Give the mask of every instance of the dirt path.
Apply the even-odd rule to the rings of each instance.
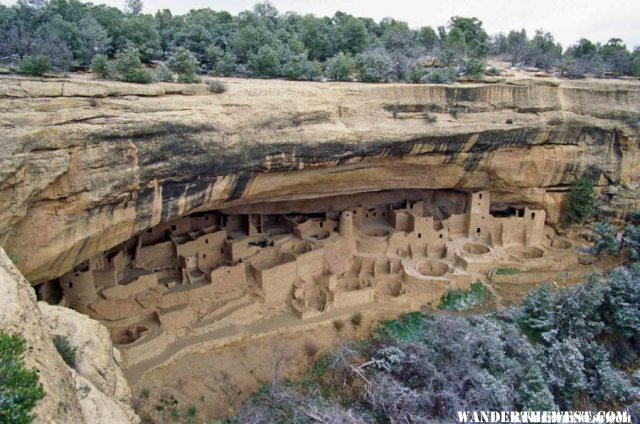
[[[176,360],[191,353],[220,348],[244,340],[253,339],[275,334],[290,334],[308,330],[323,324],[331,323],[337,319],[347,320],[356,312],[353,307],[334,309],[312,318],[301,320],[293,311],[287,311],[266,319],[244,326],[232,325],[200,335],[190,335],[180,338],[170,345],[159,355],[125,369],[124,373],[130,385],[134,385],[145,373],[158,367],[166,367]],[[403,313],[419,309],[410,307],[405,304],[375,302],[359,306],[357,310],[364,314],[371,311]]]

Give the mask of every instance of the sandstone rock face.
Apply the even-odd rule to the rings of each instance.
[[[121,359],[119,351],[113,347],[110,336],[106,328],[97,321],[66,307],[48,305],[44,302],[39,302],[38,307],[42,312],[46,323],[51,333],[66,336],[72,345],[77,347],[76,358],[76,369],[81,378],[76,380],[76,385],[86,384],[85,379],[98,390],[93,390],[99,398],[105,398],[113,404],[112,411],[117,409],[118,416],[127,417],[126,421],[120,420],[110,422],[137,422],[138,420],[130,405],[131,399],[131,392],[120,366]],[[81,396],[81,401],[86,398]],[[97,403],[94,399],[91,403]],[[104,399],[100,402],[104,403]]]
[[[0,80],[0,124],[4,126],[0,146],[0,244],[19,259],[20,268],[33,284],[59,276],[99,252],[110,248],[151,226],[199,210],[234,208],[285,201],[290,205],[310,199],[394,189],[483,189],[491,191],[494,201],[544,206],[550,223],[558,222],[564,193],[572,180],[585,173],[604,186],[625,186],[623,205],[633,205],[639,176],[638,127],[640,112],[640,83],[628,81],[570,81],[510,79],[492,84],[435,85],[318,83],[227,79],[228,92],[215,95],[207,93],[205,84],[186,87],[175,84],[137,85],[76,79],[45,82],[5,77]],[[437,123],[425,119],[427,113],[437,117]],[[607,196],[615,204],[616,193]]]
[[[36,370],[46,394],[33,411],[38,423],[136,423],[140,421],[125,401],[130,401],[130,392],[127,384],[113,357],[111,342],[106,329],[96,322],[72,310],[36,303],[35,292],[28,282],[18,271],[2,249],[0,249],[0,332],[19,335],[25,339],[27,348],[25,359],[27,368]],[[69,368],[55,349],[52,340],[53,334],[67,334],[73,344],[79,343],[79,373]]]

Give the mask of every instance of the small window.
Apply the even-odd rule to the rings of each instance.
[[[206,259],[206,254],[203,254],[203,259]]]
[[[482,228],[478,227],[476,232],[479,233],[481,233],[481,229]]]
[[[382,212],[382,215],[383,217],[386,216],[386,212]]]
[[[171,225],[171,229],[172,231],[176,231],[176,225]]]
[[[320,223],[320,228],[323,228],[323,224],[325,223],[321,222]]]
[[[531,214],[531,219],[534,220],[535,218],[535,214],[533,211]]]
[[[374,218],[377,214],[375,211],[373,214]]]
[[[353,210],[353,211],[354,216],[357,212],[356,210]]]
[[[205,239],[205,244],[208,244],[209,242],[209,240],[207,239]]]
[[[421,233],[418,233],[418,238],[421,238]]]
[[[479,195],[479,199],[482,199],[483,194],[481,192]]]
[[[221,252],[223,254],[224,254],[224,250],[222,247]]]
[[[205,220],[208,220],[209,216],[205,216]]]
[[[367,214],[369,213],[365,214],[365,216],[367,219],[369,215]]]
[[[152,229],[150,229],[146,230],[147,233],[151,233],[152,231]]]
[[[443,234],[439,234],[439,238],[442,239],[443,238]]]
[[[68,285],[69,288],[73,288],[73,282],[69,282]]]

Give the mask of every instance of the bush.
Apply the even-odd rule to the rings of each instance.
[[[178,74],[177,82],[190,84],[191,83],[197,83],[200,81],[196,73],[198,64],[197,60],[193,53],[184,47],[177,48],[167,63],[170,69]]]
[[[52,68],[51,64],[49,60],[46,56],[40,54],[34,57],[28,57],[23,60],[22,61],[19,66],[19,72],[25,74],[35,76],[42,76]]]
[[[115,68],[119,77],[122,81],[145,84],[153,82],[153,75],[141,64],[140,55],[138,49],[130,47],[122,51],[121,51],[116,54],[116,64]]]
[[[207,83],[209,92],[219,94],[223,93],[227,90],[227,86],[223,82],[216,80],[212,80]]]
[[[452,68],[440,68],[434,70],[423,76],[420,80],[421,83],[442,84],[448,84],[456,81],[457,76],[457,72]]]
[[[39,378],[36,372],[25,369],[23,355],[26,349],[24,340],[18,336],[11,336],[0,332],[0,423],[11,423],[16,424],[31,423],[35,417],[30,413],[38,401],[46,396],[44,390],[39,382]]]
[[[429,113],[426,113],[424,117],[425,121],[429,123],[436,123],[438,119],[437,116]]]
[[[463,63],[463,68],[464,74],[468,76],[472,76],[478,78],[484,76],[485,72],[485,62],[479,59],[469,59]]]
[[[334,320],[333,323],[335,329],[340,332],[345,326],[344,322],[341,320]]]
[[[174,82],[174,78],[173,75],[170,70],[165,64],[161,64],[156,71],[155,75],[155,79],[158,81],[163,82]]]
[[[103,79],[108,79],[113,76],[109,72],[113,69],[109,66],[109,62],[106,56],[102,55],[97,55],[92,58],[91,64],[91,72],[97,77]]]
[[[456,290],[451,291],[444,295],[438,308],[444,310],[451,310],[460,311],[474,308],[480,305],[484,299],[486,289],[483,284],[479,282],[476,282],[470,285],[470,290],[465,292]]]
[[[613,255],[617,254],[618,248],[618,244],[615,238],[614,232],[612,228],[606,220],[595,225],[593,229],[594,235],[594,242],[597,253],[599,256],[603,253]]]
[[[589,178],[582,176],[574,181],[571,185],[570,191],[567,197],[565,204],[564,223],[568,226],[575,224],[583,223],[588,218],[592,215],[594,207],[595,195],[593,184]]]
[[[143,84],[148,84],[153,82],[153,76],[149,70],[144,68],[139,68],[129,72],[125,80],[125,81],[134,83]]]
[[[357,312],[353,314],[350,320],[352,325],[355,327],[358,327],[362,324],[363,316],[361,312]]]
[[[340,52],[335,56],[327,60],[326,68],[325,72],[328,79],[338,81],[343,81],[350,80],[354,67],[354,61],[350,55]]]
[[[53,339],[54,344],[58,352],[64,361],[69,367],[74,368],[76,364],[76,347],[72,346],[66,336],[59,335],[55,335]]]
[[[360,76],[360,80],[364,82],[380,82],[389,80],[393,71],[393,64],[388,54],[383,49],[377,49],[358,54],[356,57],[356,61]]]

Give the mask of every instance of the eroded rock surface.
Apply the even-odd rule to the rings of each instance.
[[[228,91],[220,95],[207,94],[204,84],[187,87],[175,84],[137,85],[76,79],[44,82],[10,78],[0,79],[0,125],[4,125],[0,147],[0,243],[19,259],[20,268],[33,284],[58,277],[80,263],[154,225],[197,211],[256,205],[279,201],[290,202],[389,189],[483,189],[491,191],[496,202],[531,204],[546,208],[548,223],[559,222],[561,202],[568,185],[577,175],[589,174],[602,185],[625,186],[624,196],[634,196],[638,178],[638,118],[640,114],[640,83],[625,81],[567,81],[511,79],[493,84],[471,84],[448,86],[389,84],[300,83],[279,81],[227,80]],[[427,113],[437,117],[437,123],[425,119]],[[635,204],[626,197],[621,205]]]
[[[136,423],[140,420],[126,403],[129,399],[129,389],[113,359],[107,359],[113,350],[106,329],[97,322],[69,309],[57,308],[42,304],[37,304],[34,290],[0,247],[0,331],[21,336],[26,342],[27,350],[24,356],[27,368],[36,370],[46,394],[37,404],[33,412],[38,423]],[[79,373],[65,364],[53,345],[52,338],[54,334],[67,334],[72,342],[82,344],[79,353]]]

